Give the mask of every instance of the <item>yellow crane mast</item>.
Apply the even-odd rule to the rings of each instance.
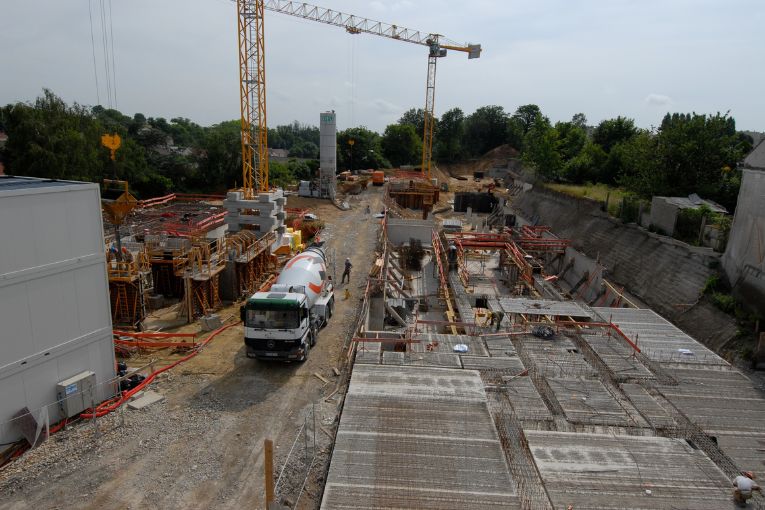
[[[264,27],[264,0],[237,0],[240,90],[241,137],[243,179],[242,186],[245,199],[253,199],[256,190],[264,193],[269,190],[269,171],[266,110]]]
[[[428,47],[428,70],[427,74],[422,157],[422,173],[429,178],[431,165],[434,123],[436,65],[437,59],[446,56],[448,49],[467,53],[469,59],[480,58],[481,44],[460,44],[447,39],[440,34],[428,33],[340,12],[301,2],[278,0],[237,0],[239,12],[239,39],[240,87],[242,122],[243,181],[246,194],[253,186],[253,174],[258,176],[257,187],[259,191],[268,191],[268,163],[265,100],[265,75],[263,33],[263,13],[264,9],[344,28],[351,34],[366,33]]]

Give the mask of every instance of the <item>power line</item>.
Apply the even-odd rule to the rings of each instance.
[[[116,69],[114,53],[114,39],[113,32],[112,9],[112,1],[108,0],[109,12],[109,22],[110,28],[109,32],[111,60],[112,72],[113,91],[114,97],[114,108],[117,109],[117,90]]]
[[[108,34],[106,26],[105,5],[103,0],[99,1],[101,28],[101,39],[104,62],[104,68],[106,80],[107,104],[108,108],[112,108],[112,98],[111,77],[109,61],[108,46]]]
[[[95,43],[93,29],[92,6],[92,0],[88,0],[89,2],[89,10],[90,28],[91,42],[93,62],[93,66],[95,82],[97,98],[97,102],[100,106],[101,103],[100,98],[100,90],[98,79],[98,74],[96,57],[95,50]]]

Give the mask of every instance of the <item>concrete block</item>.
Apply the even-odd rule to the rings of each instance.
[[[201,317],[200,322],[203,331],[212,331],[217,329],[222,326],[222,322],[220,316],[217,314],[213,314]]]
[[[141,397],[128,403],[128,409],[138,410],[142,409],[148,406],[164,400],[165,396],[156,392],[149,390]]]

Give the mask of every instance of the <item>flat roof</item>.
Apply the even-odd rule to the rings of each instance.
[[[32,177],[26,177],[7,175],[0,175],[0,192],[21,190],[64,187],[75,186],[91,186],[95,184],[87,182],[47,179]]]

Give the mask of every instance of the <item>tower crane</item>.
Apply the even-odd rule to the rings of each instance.
[[[243,175],[242,188],[246,200],[253,199],[255,191],[267,192],[269,188],[268,177],[269,173],[266,108],[264,28],[263,24],[264,0],[236,0],[238,15],[238,29],[240,97],[241,139]]]
[[[243,169],[243,185],[246,196],[252,196],[255,184],[259,191],[268,191],[268,168],[263,19],[264,9],[344,28],[350,34],[365,33],[428,47],[428,61],[421,170],[426,177],[430,178],[434,124],[435,86],[437,59],[446,56],[448,49],[467,53],[469,59],[480,58],[481,44],[460,44],[435,33],[428,33],[345,13],[301,2],[282,0],[237,0],[239,19],[238,25]]]

